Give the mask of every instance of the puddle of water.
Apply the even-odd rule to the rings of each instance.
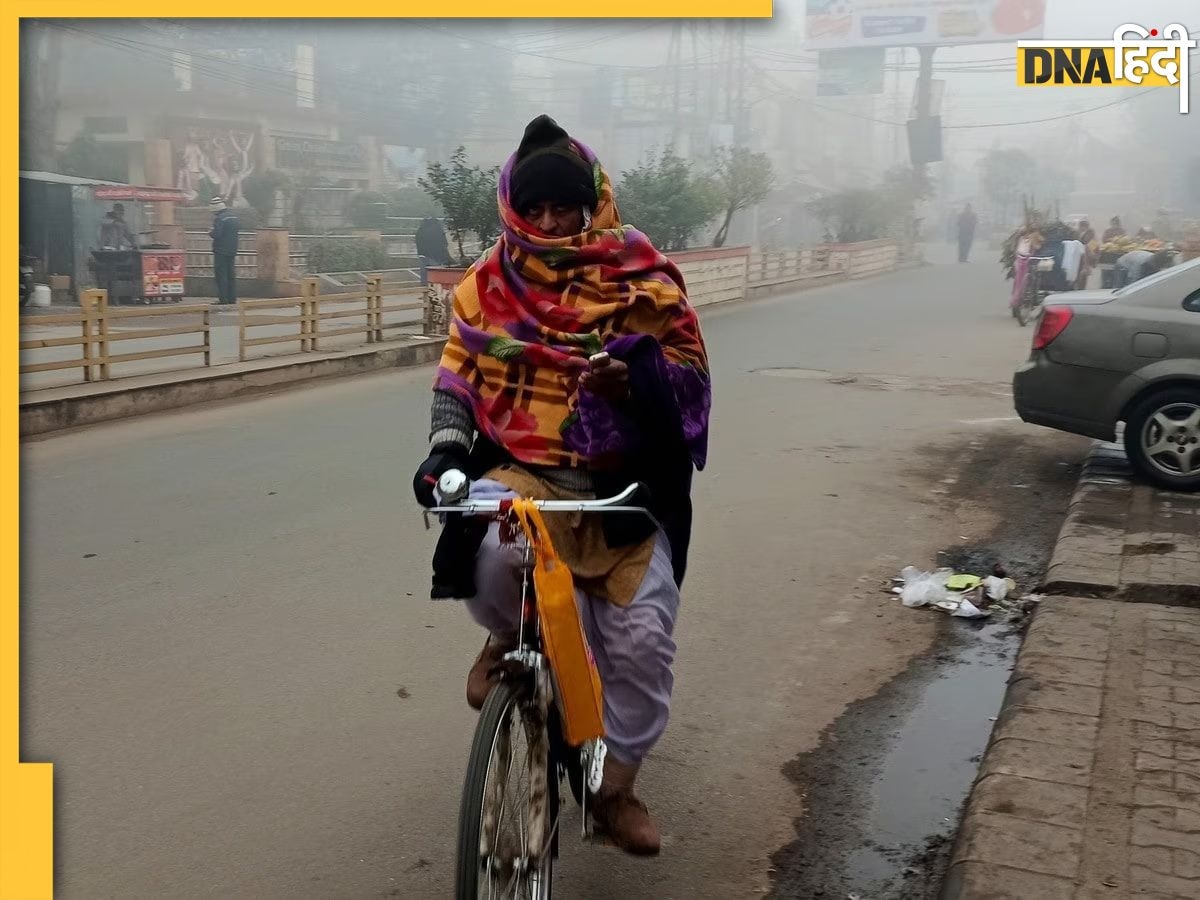
[[[977,773],[979,756],[983,752],[1004,696],[1007,681],[1019,644],[1008,624],[996,622],[974,627],[967,625],[950,658],[939,666],[938,676],[930,681],[896,727],[868,793],[869,802],[862,827],[866,845],[848,854],[845,864],[847,880],[864,900],[896,895],[896,866],[920,847],[913,842],[953,833],[962,804]]]

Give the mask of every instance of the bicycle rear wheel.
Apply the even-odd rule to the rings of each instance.
[[[480,714],[469,759],[461,802],[457,856],[456,897],[460,900],[513,898],[517,900],[551,900],[554,837],[558,815],[558,781],[551,771],[548,722],[533,700],[532,684],[502,680],[491,690]]]

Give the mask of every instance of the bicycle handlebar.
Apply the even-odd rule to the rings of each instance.
[[[443,474],[438,483],[439,493],[453,497],[457,494],[461,499],[443,500],[442,505],[428,509],[426,513],[441,514],[457,513],[470,515],[489,514],[500,514],[512,501],[508,499],[469,499],[466,495],[470,482],[460,470],[450,470]],[[544,512],[584,512],[635,513],[647,516],[656,521],[651,513],[645,508],[626,505],[639,491],[641,485],[635,484],[630,485],[619,494],[612,497],[589,500],[534,500],[535,507]],[[447,490],[443,492],[443,485]]]

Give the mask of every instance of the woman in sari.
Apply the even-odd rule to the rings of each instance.
[[[620,222],[609,179],[590,150],[570,137],[549,116],[531,121],[520,145],[501,173],[498,190],[502,236],[466,274],[454,293],[452,325],[434,386],[430,453],[414,477],[414,492],[424,505],[434,504],[433,486],[444,471],[459,468],[473,478],[472,495],[571,498],[610,495],[636,481],[650,487],[648,505],[663,529],[640,517],[548,516],[553,544],[575,575],[584,624],[603,684],[607,749],[603,784],[588,806],[597,824],[620,848],[636,854],[657,854],[661,843],[657,827],[632,790],[642,761],[666,728],[673,682],[674,629],[691,525],[690,485],[693,469],[705,465],[711,392],[705,346],[679,270],[643,236]],[[489,636],[467,679],[467,702],[481,708],[503,657],[515,642],[519,611],[518,551],[502,541],[498,524],[446,526],[434,557],[434,597],[460,597]]]

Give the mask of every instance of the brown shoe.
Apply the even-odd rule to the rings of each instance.
[[[505,654],[514,649],[515,642],[499,638],[494,635],[489,635],[488,639],[468,675],[466,692],[468,704],[475,710],[480,710],[492,688],[499,678],[499,666]]]
[[[645,805],[632,793],[639,766],[619,763],[610,756],[605,761],[603,781],[599,791],[590,797],[590,812],[597,827],[620,849],[633,855],[657,855],[662,845],[660,834]]]

